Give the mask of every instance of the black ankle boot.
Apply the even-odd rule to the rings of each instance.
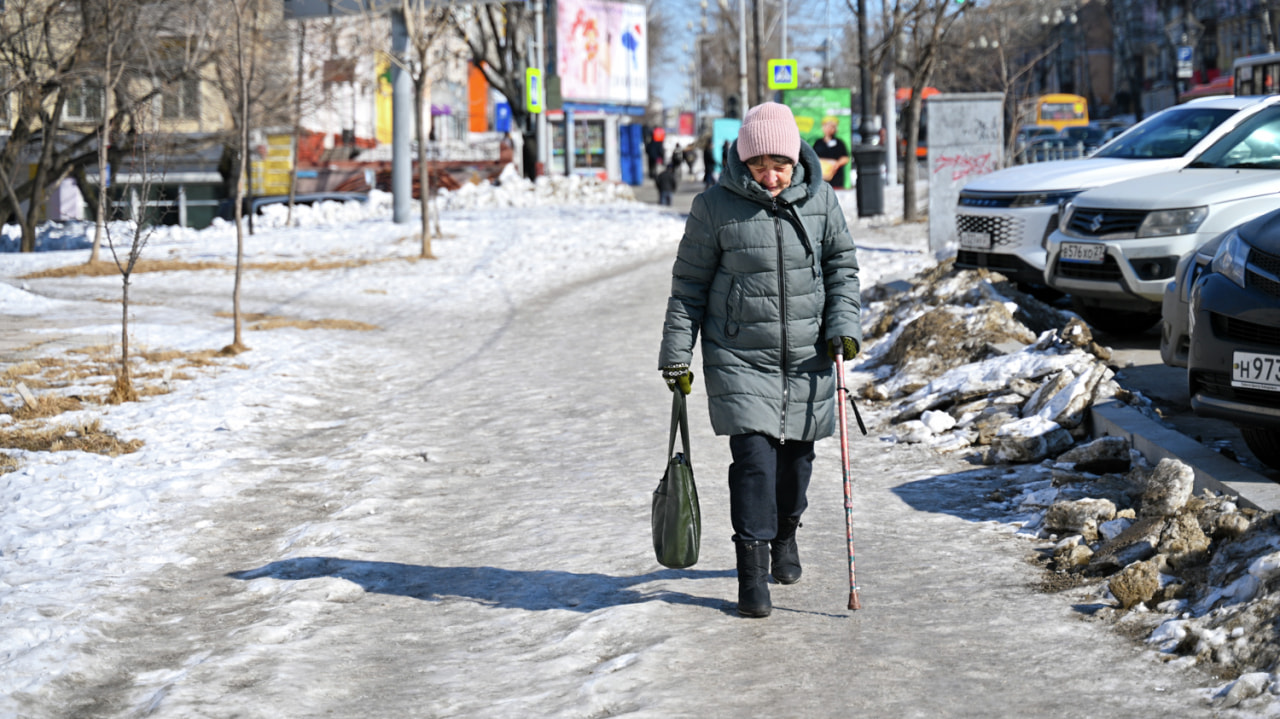
[[[773,577],[778,583],[786,585],[796,583],[800,579],[802,571],[798,554],[798,547],[796,539],[796,531],[800,524],[797,518],[787,518],[780,522],[777,536],[771,543],[771,572]]]
[[[738,582],[738,603],[737,610],[740,615],[748,617],[766,617],[770,615],[772,607],[768,586],[769,552],[769,543],[762,541],[755,542],[736,542]]]

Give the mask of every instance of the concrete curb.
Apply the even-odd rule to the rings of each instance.
[[[1215,492],[1239,497],[1240,505],[1268,511],[1280,510],[1280,485],[1261,475],[1229,459],[1192,439],[1149,418],[1137,410],[1120,402],[1112,400],[1094,405],[1091,410],[1093,437],[1118,436],[1129,438],[1132,446],[1154,464],[1165,457],[1177,459],[1192,467],[1195,473],[1195,490],[1198,494],[1205,487]]]

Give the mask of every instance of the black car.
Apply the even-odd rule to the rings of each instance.
[[[1192,408],[1198,415],[1228,420],[1239,427],[1250,450],[1266,465],[1280,470],[1280,210],[1274,211],[1234,228],[1220,237],[1213,258],[1191,285],[1189,318],[1190,338],[1187,363]]]

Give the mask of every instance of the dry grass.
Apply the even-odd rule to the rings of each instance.
[[[174,350],[140,351],[131,357],[131,387],[122,387],[119,378],[119,348],[108,344],[71,349],[63,356],[41,358],[17,363],[0,370],[0,385],[16,386],[20,383],[37,394],[35,405],[24,405],[7,411],[17,420],[44,418],[82,409],[91,404],[114,404],[169,393],[172,381],[193,379],[191,371],[214,366],[224,366],[215,350],[189,352]],[[86,391],[84,385],[101,386],[101,391]]]
[[[378,263],[401,261],[407,258],[388,257],[333,260],[326,261],[315,259],[296,261],[278,261],[251,263],[245,265],[246,270],[271,272],[318,271],[355,268]],[[23,275],[22,279],[113,276],[121,273],[113,261],[100,261],[95,263],[84,263],[48,269]],[[226,263],[209,261],[194,262],[179,260],[155,260],[141,259],[135,266],[133,273],[184,271],[205,271],[209,270],[234,271],[234,265]]]
[[[61,396],[53,394],[43,394],[36,397],[35,405],[24,405],[11,413],[15,420],[22,420],[35,419],[55,416],[66,412],[79,410],[83,408],[83,403],[79,398]]]
[[[0,453],[0,475],[17,470],[20,466],[18,461],[9,455],[4,453]]]
[[[111,390],[107,395],[104,400],[106,404],[116,405],[128,402],[133,402],[139,400],[139,393],[135,388],[129,375],[122,372],[117,374],[116,379]]]
[[[249,330],[268,330],[289,327],[306,330],[321,329],[360,331],[371,331],[380,329],[378,326],[351,320],[332,319],[310,320],[269,315],[261,313],[242,313],[242,320],[249,322]],[[227,312],[217,312],[216,316],[224,318],[231,318],[234,314]]]
[[[51,451],[81,451],[107,455],[112,457],[137,451],[145,444],[140,440],[123,441],[101,428],[100,420],[95,419],[87,422],[68,425],[62,424],[51,427],[19,427],[0,431],[0,448],[17,449],[36,452]]]
[[[388,258],[372,258],[350,259],[323,261],[314,259],[302,261],[279,261],[260,263],[250,263],[246,267],[251,270],[284,272],[305,270],[318,271],[337,269],[347,269],[394,261],[400,261],[402,258],[390,257]]]
[[[39,271],[22,276],[23,279],[111,276],[121,274],[119,269],[113,261],[100,261],[95,263],[83,263]],[[134,273],[173,271],[227,270],[235,268],[224,263],[212,262],[191,262],[175,260],[154,260],[140,259],[134,269]]]

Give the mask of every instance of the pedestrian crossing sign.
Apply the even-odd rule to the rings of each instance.
[[[531,114],[537,114],[543,112],[543,94],[541,70],[534,68],[526,68],[526,109]]]
[[[768,85],[769,89],[779,90],[794,89],[798,88],[798,61],[793,59],[770,59],[768,63]]]

